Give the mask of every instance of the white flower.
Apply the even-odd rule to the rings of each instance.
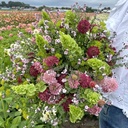
[[[37,29],[36,28],[33,32],[34,36],[36,34],[39,34],[40,31]]]

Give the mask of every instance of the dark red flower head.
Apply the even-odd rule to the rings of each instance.
[[[99,55],[100,52],[98,48],[99,47],[93,46],[89,47],[87,50],[87,54],[89,57],[90,58],[94,57],[95,56]]]
[[[55,65],[58,65],[59,61],[59,59],[55,56],[50,56],[44,59],[43,60],[44,63],[49,67],[51,67]]]
[[[40,99],[40,100],[48,102],[49,99],[51,95],[50,91],[47,89],[43,92],[40,92],[38,95],[38,96]]]
[[[65,102],[62,103],[63,108],[65,112],[68,112],[69,110],[69,105],[73,103],[72,100],[72,98],[70,97],[68,97]]]
[[[80,86],[83,86],[81,87],[85,88],[89,87],[91,81],[92,81],[91,77],[83,73],[81,73],[79,77],[81,78],[79,78]]]
[[[40,72],[36,69],[35,68],[32,64],[32,66],[30,68],[29,72],[31,76],[37,77],[37,76],[39,73]]]
[[[85,34],[90,28],[90,23],[86,20],[81,20],[78,24],[77,28],[80,33]]]

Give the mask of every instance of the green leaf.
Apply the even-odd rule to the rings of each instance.
[[[43,128],[45,126],[43,125],[37,125],[39,126],[35,126],[35,128]]]
[[[12,124],[18,126],[20,124],[21,120],[21,116],[17,116],[19,117],[14,118],[12,122]]]
[[[0,126],[4,127],[4,122],[5,122],[1,116],[0,118]]]
[[[9,97],[4,99],[8,104],[12,102],[12,97]]]
[[[19,125],[19,128],[24,128],[22,127],[26,126],[26,121],[22,121]]]

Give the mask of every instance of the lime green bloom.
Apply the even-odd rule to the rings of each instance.
[[[74,123],[78,120],[81,120],[84,115],[84,112],[81,108],[74,105],[69,105],[69,110],[70,120],[73,124]]]

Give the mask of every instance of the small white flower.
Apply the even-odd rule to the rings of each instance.
[[[62,79],[63,84],[64,83],[68,80],[64,78],[65,79]]]
[[[36,34],[39,34],[40,31],[37,29],[36,28],[33,32],[34,36]]]
[[[68,91],[66,89],[62,89],[62,92],[65,93]]]

